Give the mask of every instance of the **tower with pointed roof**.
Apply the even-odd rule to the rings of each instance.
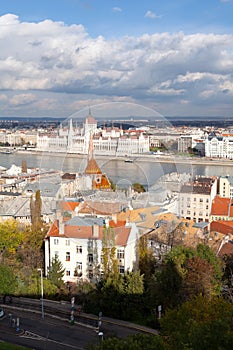
[[[87,165],[85,170],[85,174],[91,176],[92,180],[92,188],[95,189],[109,189],[112,187],[111,186],[110,182],[105,174],[103,174],[96,161],[94,158],[94,154],[93,139],[92,132],[90,132],[89,147],[87,161]]]

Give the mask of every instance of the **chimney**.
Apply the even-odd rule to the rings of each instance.
[[[99,228],[98,224],[95,223],[92,228],[93,237],[96,238],[100,237],[99,236]]]
[[[59,231],[59,235],[64,235],[64,227],[63,216],[60,209],[56,211],[56,216],[58,224]]]
[[[112,220],[115,222],[113,223],[117,223],[117,214],[115,213],[112,214]]]

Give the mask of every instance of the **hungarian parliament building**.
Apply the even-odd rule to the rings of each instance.
[[[61,124],[58,130],[38,132],[37,137],[37,151],[48,152],[58,152],[74,154],[88,154],[90,139],[92,137],[93,148],[95,155],[102,155],[125,156],[136,154],[140,154],[149,152],[149,136],[145,134],[145,132],[141,130],[123,130],[122,128],[110,127],[97,128],[97,122],[90,111],[84,122],[82,127],[74,127],[72,118],[68,121],[68,126],[64,127]]]

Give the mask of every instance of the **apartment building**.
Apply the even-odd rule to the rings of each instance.
[[[219,194],[221,197],[232,198],[233,198],[233,177],[228,175],[226,176],[221,176],[219,179]]]
[[[56,257],[62,264],[65,271],[64,282],[71,282],[76,283],[79,279],[90,280],[95,280],[101,276],[103,265],[102,249],[106,243],[106,230],[109,229],[113,238],[109,244],[114,245],[116,250],[116,256],[119,272],[123,274],[127,271],[132,271],[137,259],[137,250],[138,230],[135,223],[127,224],[112,222],[107,223],[103,218],[91,217],[74,217],[68,221],[64,222],[62,217],[59,217],[53,224],[47,234],[45,240],[45,270],[47,272],[52,263],[52,260]]]
[[[179,215],[184,218],[191,220],[195,222],[208,222],[210,217],[211,209],[211,204],[213,200],[217,193],[217,177],[200,177],[195,177],[192,181],[185,183],[181,188],[179,196],[179,201],[178,205],[179,209]]]

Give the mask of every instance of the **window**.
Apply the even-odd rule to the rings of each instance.
[[[54,240],[54,245],[58,245],[59,243],[59,241],[56,237]]]
[[[117,259],[124,259],[124,249],[117,249]]]
[[[124,274],[125,270],[124,272],[124,266],[120,266],[119,264],[118,269],[119,273]]]
[[[193,201],[196,202],[196,197],[194,197]]]
[[[70,261],[70,252],[66,252],[66,261]]]
[[[76,268],[81,271],[82,271],[82,262],[76,262]]]
[[[200,198],[199,201],[201,204],[203,202],[203,198]]]
[[[206,209],[209,209],[209,207],[210,206],[206,205]]]
[[[206,200],[206,203],[210,202],[209,201],[208,197]]]
[[[66,270],[66,276],[70,276],[70,270]]]
[[[89,263],[93,263],[93,254],[89,254],[88,257],[88,261]]]
[[[59,253],[60,252],[56,251],[54,253],[54,258],[57,259],[58,259],[59,255]]]
[[[78,254],[82,254],[82,246],[76,246],[76,251]]]
[[[66,246],[70,246],[70,240],[66,240],[65,243]]]

